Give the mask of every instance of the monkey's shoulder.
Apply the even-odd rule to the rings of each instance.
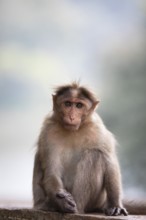
[[[90,132],[91,135],[93,132],[94,139],[95,137],[95,141],[97,144],[97,148],[104,152],[109,153],[115,151],[115,147],[117,144],[117,142],[112,132],[109,131],[103,122],[102,118],[101,118],[97,113],[93,114],[92,119],[92,127],[91,125],[92,132]]]

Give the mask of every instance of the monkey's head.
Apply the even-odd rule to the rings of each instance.
[[[88,119],[96,107],[99,102],[91,91],[85,87],[81,87],[78,83],[73,83],[70,85],[62,86],[58,87],[55,91],[55,95],[53,95],[53,108],[54,114],[56,118],[65,129],[70,130],[78,130]]]

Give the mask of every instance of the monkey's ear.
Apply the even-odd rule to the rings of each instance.
[[[57,99],[56,95],[53,95],[52,93],[53,106],[53,110],[55,110],[56,103],[56,99]]]
[[[92,108],[92,110],[95,110],[100,102],[99,100],[95,102],[94,101]]]

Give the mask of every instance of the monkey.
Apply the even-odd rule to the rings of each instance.
[[[33,208],[46,211],[56,211],[64,213],[79,213],[102,212],[108,216],[127,215],[130,208],[127,211],[123,204],[122,197],[122,184],[120,168],[117,156],[116,149],[117,142],[113,134],[107,129],[99,115],[97,114],[96,109],[100,101],[96,97],[92,91],[86,87],[82,86],[76,82],[67,85],[63,85],[56,88],[52,96],[53,104],[53,109],[52,113],[48,115],[44,121],[38,140],[34,163],[33,178]]]

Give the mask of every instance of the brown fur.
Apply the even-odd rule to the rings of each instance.
[[[127,211],[123,208],[122,201],[121,176],[116,154],[115,149],[116,142],[114,137],[106,128],[101,119],[94,110],[98,102],[93,93],[75,83],[71,85],[58,87],[55,91],[55,95],[53,95],[53,114],[47,117],[44,123],[39,137],[37,150],[35,159],[33,181],[33,189],[34,207],[38,209],[65,212],[80,212],[78,213],[91,212],[97,210],[102,210],[108,215],[117,215],[122,214],[127,215]],[[65,102],[66,100],[70,101],[72,106],[70,107],[65,107]],[[76,106],[78,102],[84,103],[82,108],[77,108]],[[67,120],[68,125],[64,124]]]

